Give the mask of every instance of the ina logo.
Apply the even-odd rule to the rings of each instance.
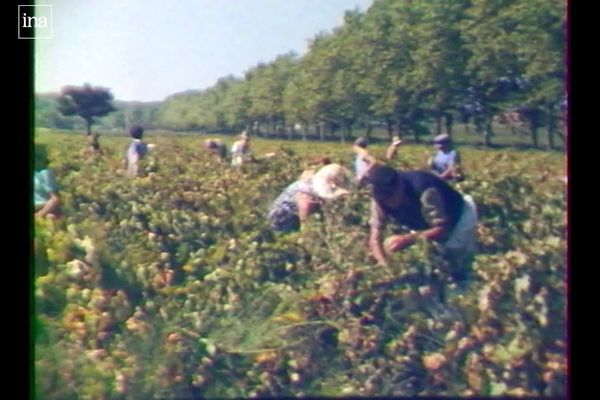
[[[18,5],[18,39],[52,39],[52,5]]]

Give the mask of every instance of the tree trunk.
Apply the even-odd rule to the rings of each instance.
[[[417,143],[417,144],[421,142],[420,138],[421,134],[421,127],[419,123],[420,122],[418,122],[413,121],[409,123],[409,129],[412,130],[415,143]]]
[[[308,140],[307,139],[308,123],[302,125],[302,140],[304,141]]]
[[[557,137],[558,136],[561,141],[563,145],[566,145],[565,140],[566,140],[564,134],[558,130],[555,130],[554,133]]]
[[[261,128],[262,124],[258,123],[254,123],[253,126],[252,130],[256,135],[260,137],[263,136],[262,131],[261,133]]]
[[[452,136],[453,128],[453,117],[451,113],[446,113],[445,116],[446,127],[446,131],[448,134],[448,135]]]
[[[492,123],[492,118],[490,115],[487,120],[485,124],[484,133],[483,131],[484,139],[484,144],[487,148],[492,146],[491,137],[493,136]]]
[[[91,129],[92,123],[91,119],[86,119],[86,124],[87,132],[86,136],[90,136],[91,134]]]
[[[442,114],[439,112],[437,112],[435,117],[436,129],[436,135],[440,135],[442,132]]]
[[[402,137],[402,124],[399,120],[396,125],[396,130],[397,134],[401,139]],[[392,140],[394,139],[390,139],[390,141]]]
[[[347,131],[347,135],[346,135],[349,141],[350,140],[351,142],[352,138],[352,123],[347,123],[346,125]]]
[[[369,123],[367,123],[367,129],[365,133],[366,138],[369,139],[370,139],[370,138],[372,131],[372,125]]]
[[[538,134],[538,129],[537,124],[530,124],[530,128],[532,143],[535,149],[539,147]]]
[[[325,140],[324,135],[324,129],[325,131],[324,123],[323,121],[319,121],[318,126],[318,130],[321,142]]]
[[[391,141],[393,137],[393,122],[390,120],[386,120],[386,126],[388,134],[389,141]]]
[[[549,149],[553,150],[555,146],[554,137],[555,123],[554,116],[554,112],[552,106],[548,106],[548,118],[547,137],[548,145]]]

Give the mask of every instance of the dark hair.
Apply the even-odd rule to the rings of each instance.
[[[332,161],[330,157],[326,156],[317,156],[308,162],[309,167],[310,166],[324,166],[332,163]]]
[[[441,135],[437,135],[434,139],[434,144],[446,144],[450,143],[451,139],[449,135],[447,134],[439,134]]]
[[[325,165],[331,164],[332,162],[331,158],[326,156],[324,156],[317,159],[318,160],[318,164]]]
[[[357,146],[362,148],[366,148],[368,145],[368,139],[364,137],[360,137],[356,139],[357,140],[353,143]]]
[[[398,187],[399,176],[396,170],[388,166],[377,165],[372,168],[368,175],[368,181],[372,186],[372,195],[376,200],[380,200],[381,198],[390,196]]]
[[[138,125],[135,125],[130,128],[130,135],[135,139],[141,139],[143,135],[144,129],[143,127]]]

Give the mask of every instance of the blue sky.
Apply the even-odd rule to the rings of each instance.
[[[307,51],[309,40],[317,34],[341,25],[345,11],[357,8],[364,12],[374,0],[77,0],[37,1],[37,4],[52,4],[52,39],[35,41],[35,89],[37,93],[58,92],[65,85],[81,85],[87,81],[91,85],[109,87],[117,100],[159,101],[172,94],[191,89],[203,89],[214,85],[218,78],[231,74],[241,77],[243,73],[260,62],[270,62],[280,55],[293,51],[301,55]]]

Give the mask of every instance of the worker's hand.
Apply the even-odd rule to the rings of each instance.
[[[394,235],[387,238],[384,242],[384,248],[386,253],[390,254],[394,252],[400,251],[408,247],[414,243],[416,239],[416,234],[408,234],[406,235]]]

